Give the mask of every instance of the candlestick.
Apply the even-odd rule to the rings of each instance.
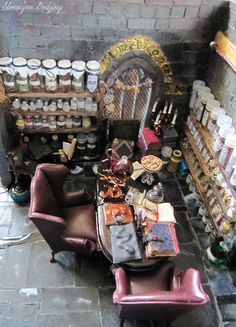
[[[174,126],[177,118],[178,112],[176,108],[171,124],[171,126]]]

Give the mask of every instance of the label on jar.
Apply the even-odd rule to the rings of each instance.
[[[73,80],[72,83],[73,86],[80,88],[82,88],[82,82],[81,81],[77,82]]]
[[[60,85],[71,85],[71,80],[64,80],[60,79],[60,81],[59,79]]]
[[[98,80],[98,76],[96,75],[88,75],[87,78],[87,88],[91,93],[95,91],[97,88]]]
[[[46,79],[46,86],[50,87],[54,87],[58,85],[57,84],[56,80],[50,80]]]
[[[213,145],[213,151],[216,152],[220,151],[222,149],[223,145],[223,144],[218,134],[217,135],[215,139],[215,141]]]
[[[16,83],[20,85],[27,85],[28,84],[27,80],[16,80]]]
[[[233,149],[225,145],[222,150],[220,154],[219,161],[219,162],[222,166],[226,165],[224,164],[227,163],[233,150]]]
[[[39,86],[40,84],[40,80],[33,80],[35,81],[31,80],[30,79],[29,84],[32,86]]]
[[[202,104],[200,104],[202,105],[198,108],[196,116],[197,121],[200,122],[202,117],[203,110],[204,108]]]
[[[10,82],[4,81],[4,85],[9,86],[15,86],[15,83],[14,82]]]
[[[90,149],[94,149],[96,146],[96,144],[89,144],[88,142],[87,147]]]
[[[208,118],[209,115],[207,114],[209,114],[207,110],[205,110],[202,118],[201,123],[203,126],[206,126]]]

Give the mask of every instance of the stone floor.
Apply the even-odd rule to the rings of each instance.
[[[93,258],[82,258],[78,261],[76,256],[72,253],[59,253],[56,257],[58,261],[54,264],[49,263],[50,251],[48,246],[35,229],[27,217],[28,205],[17,205],[9,198],[8,193],[1,193],[0,198],[0,239],[7,236],[17,236],[32,232],[36,232],[27,243],[9,246],[1,245],[0,252],[0,326],[7,327],[34,327],[38,326],[77,327],[89,326],[94,327],[104,327],[119,326],[119,322],[116,305],[112,304],[112,294],[114,290],[114,281],[112,276],[109,272],[109,264],[104,257],[100,256]],[[200,270],[204,289],[210,295],[211,303],[179,318],[172,323],[171,327],[183,327],[187,326],[196,327],[236,327],[236,271],[221,270],[209,263],[202,254],[209,241],[203,229],[200,218],[188,210],[183,197],[188,191],[185,184],[178,181],[175,176],[167,176],[160,173],[159,178],[163,183],[165,191],[165,200],[170,202],[174,205],[177,220],[176,229],[181,251],[181,254],[173,259],[179,265],[184,268],[193,267]],[[126,321],[124,326],[157,326],[156,322],[132,321]]]

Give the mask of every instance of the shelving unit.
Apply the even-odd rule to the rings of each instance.
[[[48,111],[39,110],[31,111],[30,110],[24,111],[25,110],[11,108],[9,112],[13,115],[17,115],[17,114],[34,116],[36,115],[55,116],[68,116],[66,115],[75,116],[73,115],[80,116],[86,116],[84,117],[91,116],[96,117],[98,116],[98,112],[88,112],[75,110],[71,110],[68,112],[62,111],[64,110]]]

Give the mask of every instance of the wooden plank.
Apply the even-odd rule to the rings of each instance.
[[[65,93],[59,92],[54,93],[40,92],[23,92],[25,93],[19,92],[7,93],[7,96],[10,98],[54,98],[63,98],[61,99],[70,98],[86,98],[88,97],[97,98],[97,101],[99,101],[99,94],[98,92],[92,93],[86,92],[86,91],[82,93],[77,93],[72,91],[70,92]]]
[[[80,127],[79,128],[63,129],[58,129],[54,131],[52,131],[48,129],[24,129],[20,130],[18,129],[19,132],[33,134],[40,133],[45,134],[43,133],[54,134],[69,133],[73,134],[74,133],[87,132],[96,131],[97,129],[97,127],[86,128]]]
[[[11,108],[9,112],[13,115],[20,114],[25,116],[28,115],[33,116],[37,115],[46,116],[60,116],[58,115],[67,116],[67,115],[74,116],[84,116],[89,117],[87,116],[92,116],[96,117],[98,114],[98,112],[88,112],[75,110],[71,110],[68,112],[62,111],[64,110],[48,111],[39,110],[33,111],[29,111],[31,110],[23,111],[25,110]]]

